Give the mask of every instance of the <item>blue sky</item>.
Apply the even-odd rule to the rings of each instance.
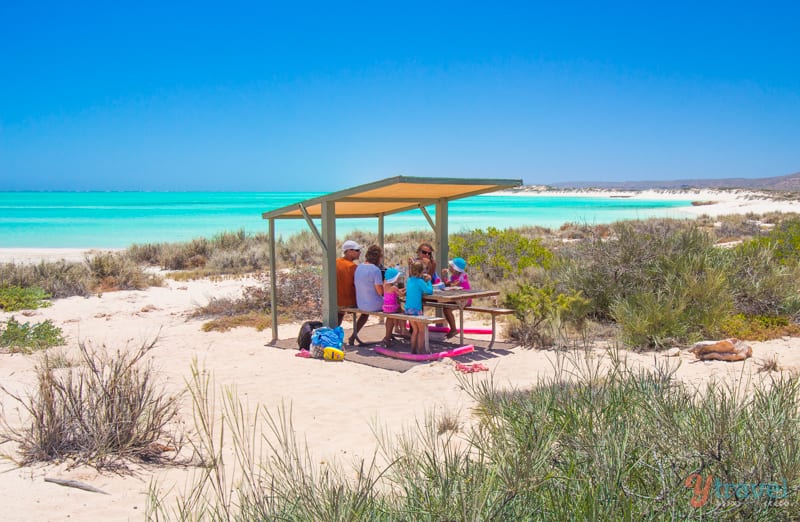
[[[522,178],[526,185],[585,180],[605,181],[776,176],[800,171],[800,2],[321,2],[31,2],[0,3],[0,190],[180,190],[331,191],[396,175]]]

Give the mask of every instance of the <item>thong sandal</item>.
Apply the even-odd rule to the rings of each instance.
[[[356,343],[360,346],[364,346],[365,343],[356,336],[351,336],[348,340],[348,344],[352,346],[356,345]]]

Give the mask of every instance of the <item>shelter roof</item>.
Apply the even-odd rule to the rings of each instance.
[[[358,218],[383,216],[431,205],[444,199],[448,201],[491,192],[511,189],[522,185],[522,179],[485,179],[417,177],[397,176],[378,181],[327,194],[263,213],[262,219],[292,219],[317,218],[321,217],[323,203],[333,202],[335,206],[335,217],[340,218]]]

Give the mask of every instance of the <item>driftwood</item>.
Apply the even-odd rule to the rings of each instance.
[[[75,488],[91,492],[99,493],[107,495],[110,494],[86,483],[74,480],[61,479],[55,478],[45,477],[43,481],[54,483],[62,486]]]
[[[717,341],[704,341],[696,343],[689,351],[694,353],[698,360],[716,360],[732,362],[744,360],[752,356],[752,347],[747,343],[734,338]]]

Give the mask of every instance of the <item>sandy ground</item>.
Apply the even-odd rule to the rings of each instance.
[[[294,430],[306,440],[315,462],[338,462],[348,465],[359,456],[369,458],[377,448],[375,426],[398,434],[432,409],[452,412],[467,422],[473,402],[461,388],[453,362],[448,360],[419,366],[402,374],[345,361],[340,363],[297,358],[294,351],[265,346],[272,334],[242,327],[225,333],[206,333],[201,330],[202,320],[189,318],[190,311],[214,297],[238,295],[251,281],[240,280],[176,282],[168,279],[163,287],[57,300],[51,307],[15,315],[19,321],[40,322],[51,318],[68,336],[67,356],[76,359],[78,341],[114,349],[133,349],[157,337],[159,342],[150,354],[167,392],[184,391],[193,361],[213,375],[217,394],[226,386],[234,387],[238,395],[251,409],[258,403],[275,414],[282,405],[291,406]],[[157,480],[163,492],[183,493],[196,470],[184,467],[139,466],[132,475],[100,473],[89,467],[68,468],[64,465],[41,465],[19,468],[8,462],[0,462],[0,485],[4,493],[2,520],[143,520],[149,482]],[[760,360],[775,357],[784,369],[795,372],[800,368],[800,339],[786,338],[762,343],[753,343],[754,357],[742,363],[696,362],[689,352],[668,359],[660,354],[626,354],[629,364],[649,367],[665,363],[677,366],[677,377],[698,387],[712,379],[734,382],[764,379],[766,374],[757,372]],[[471,379],[492,379],[499,387],[529,387],[540,378],[554,373],[556,352],[514,349],[509,354],[483,362],[491,371],[471,374]],[[0,354],[0,383],[12,392],[25,394],[34,390],[36,355]],[[762,201],[736,198],[725,201],[713,191],[701,191],[691,200],[719,200],[718,205],[698,207],[705,214],[797,210],[787,202],[772,202],[769,208],[761,207]],[[60,258],[59,252],[0,249],[0,262]],[[45,477],[78,480],[105,491],[108,496],[45,482]],[[14,401],[0,393],[0,402],[11,425],[21,425]],[[299,324],[288,324],[279,328],[279,339],[295,338]],[[188,426],[192,423],[189,398],[184,399],[181,416]],[[69,252],[60,257],[82,259],[83,252]],[[3,444],[0,453],[14,453],[13,445]],[[599,347],[591,351],[592,357],[607,357]],[[0,320],[7,320],[11,313],[0,313]],[[470,320],[468,326],[482,323]]]

